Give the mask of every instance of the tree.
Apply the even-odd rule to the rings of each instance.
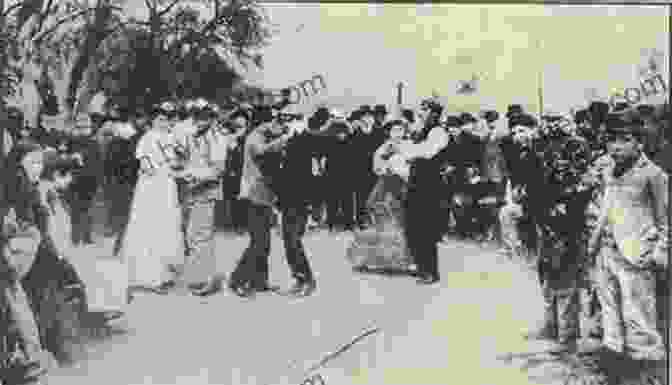
[[[27,123],[33,126],[37,124],[37,116],[41,103],[40,93],[36,83],[46,77],[54,86],[54,90],[62,110],[70,116],[75,112],[73,108],[76,103],[82,83],[83,74],[88,66],[92,55],[106,37],[118,26],[120,20],[121,2],[114,0],[68,0],[64,1],[46,0],[24,0],[2,11],[5,18],[4,31],[9,34],[9,73],[14,72],[20,80],[18,91],[12,101],[16,105],[20,106],[27,118]]]
[[[54,92],[61,108],[70,117],[86,108],[92,96],[97,92],[104,89],[119,98],[136,94],[143,96],[145,103],[164,97],[216,96],[218,88],[229,88],[240,76],[240,69],[251,65],[262,66],[260,51],[270,36],[268,19],[259,5],[254,0],[234,0],[226,2],[219,0],[186,1],[178,0],[144,0],[148,17],[144,20],[125,17],[123,0],[22,0],[7,8],[5,0],[0,0],[0,52],[6,53],[0,60],[0,85],[6,91],[2,96],[22,109],[32,125],[36,125],[42,97],[39,93]],[[197,5],[211,9],[209,18]],[[13,88],[17,91],[13,98],[7,95]],[[38,88],[37,82],[46,87]]]
[[[262,9],[254,1],[202,1],[197,4],[182,4],[178,1],[161,2],[146,0],[145,5],[148,17],[144,20],[135,20],[107,42],[105,49],[106,57],[101,63],[100,72],[116,86],[112,96],[114,104],[127,105],[152,103],[164,98],[187,98],[202,97],[215,100],[222,95],[221,90],[229,90],[241,77],[241,70],[250,65],[262,66],[260,50],[266,43],[270,35],[269,23]],[[202,6],[210,7],[212,14],[207,18]],[[132,99],[129,95],[139,95]]]

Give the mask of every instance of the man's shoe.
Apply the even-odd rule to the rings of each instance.
[[[148,287],[144,288],[147,290],[155,294],[161,295],[165,295],[168,294],[169,290],[175,287],[175,282],[173,281],[166,281],[156,286]]]
[[[188,289],[194,291],[202,290],[209,285],[207,281],[204,281],[202,282],[189,283],[187,286]]]
[[[177,285],[175,281],[173,280],[169,280],[164,282],[157,287],[160,291],[168,291],[175,288]]]
[[[315,281],[309,281],[305,282],[297,282],[291,287],[287,290],[279,294],[293,297],[305,297],[311,295],[316,289],[316,285]]]
[[[316,281],[315,283],[314,279],[303,284],[303,289],[299,295],[299,296],[304,297],[310,296],[311,295],[315,292],[316,288]]]
[[[204,297],[212,295],[217,293],[222,290],[221,283],[218,281],[211,281],[207,283],[204,286],[199,289],[194,289],[191,293],[197,296]]]
[[[278,286],[270,285],[267,283],[259,286],[255,286],[254,289],[256,292],[263,293],[272,292],[276,292],[280,289],[279,288]]]
[[[440,278],[438,276],[430,275],[426,275],[417,280],[417,283],[421,285],[432,285],[437,283],[440,282]]]
[[[255,291],[252,289],[248,287],[236,286],[229,286],[229,288],[232,292],[234,294],[242,298],[253,298],[255,295]]]
[[[304,285],[300,282],[296,282],[295,284],[290,287],[290,288],[280,292],[278,293],[285,296],[296,296],[300,294],[304,289]]]

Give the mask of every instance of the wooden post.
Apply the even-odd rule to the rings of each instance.
[[[403,104],[403,92],[404,84],[401,82],[400,81],[397,85],[397,103],[400,109]]]

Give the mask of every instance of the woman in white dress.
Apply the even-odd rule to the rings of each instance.
[[[149,290],[158,294],[163,294],[174,285],[176,268],[184,262],[184,249],[181,228],[181,210],[178,200],[178,193],[176,179],[177,158],[174,150],[175,144],[167,111],[157,109],[151,129],[144,134],[137,145],[136,157],[141,163],[123,246],[122,253],[128,266],[129,290],[129,301],[134,290]]]

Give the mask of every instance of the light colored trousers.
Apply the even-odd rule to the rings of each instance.
[[[525,249],[522,242],[518,225],[524,214],[522,206],[520,204],[512,203],[508,203],[501,207],[499,212],[500,230],[502,241],[507,251],[511,253],[514,258],[521,258],[520,262],[523,262],[529,265],[533,263]]]
[[[185,220],[186,258],[183,274],[184,281],[188,283],[198,283],[207,281],[213,275],[217,273],[217,268],[215,252],[215,199],[204,199],[187,202],[184,215]]]
[[[605,346],[615,351],[624,353],[637,360],[661,360],[665,358],[664,339],[657,327],[658,321],[656,303],[656,275],[655,271],[634,266],[624,260],[615,244],[603,246],[598,264],[600,265],[598,293],[602,307],[602,318],[604,333],[603,341]]]

